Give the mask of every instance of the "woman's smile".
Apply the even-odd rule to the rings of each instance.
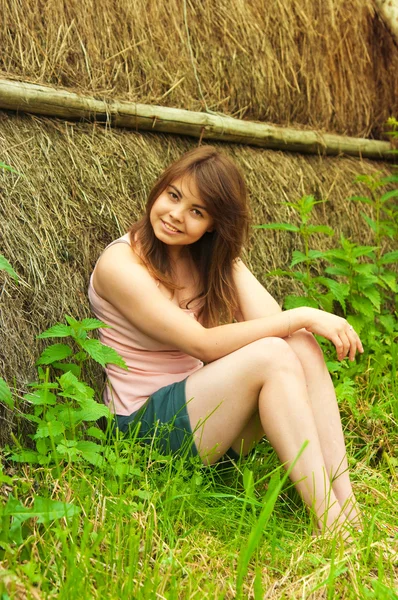
[[[182,232],[167,222],[162,219],[161,220],[161,221],[165,230],[169,233],[174,234],[182,233]]]

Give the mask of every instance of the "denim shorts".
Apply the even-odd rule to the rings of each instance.
[[[136,439],[151,444],[155,443],[158,450],[163,454],[172,454],[179,453],[185,456],[196,456],[198,452],[194,440],[187,410],[185,389],[186,379],[164,387],[151,395],[142,407],[130,415],[115,415],[115,425],[118,430],[127,435],[135,435]],[[239,454],[230,447],[225,456],[229,459],[236,460],[240,458]]]

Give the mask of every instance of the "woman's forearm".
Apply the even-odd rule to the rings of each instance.
[[[300,307],[287,311],[282,312],[269,316],[242,322],[223,325],[203,330],[202,349],[201,353],[205,362],[211,362],[261,338],[270,337],[278,337],[282,338],[287,337],[299,329],[306,327],[309,321],[308,317],[308,313],[305,308]]]

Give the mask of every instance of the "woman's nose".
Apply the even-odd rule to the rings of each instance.
[[[169,211],[169,213],[171,218],[177,221],[182,221],[182,210],[176,207]]]

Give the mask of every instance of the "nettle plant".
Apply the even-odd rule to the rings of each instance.
[[[368,246],[358,244],[341,235],[338,248],[323,251],[310,248],[310,241],[313,236],[325,235],[332,237],[336,233],[329,226],[312,224],[313,208],[322,201],[317,200],[312,196],[304,196],[297,201],[285,203],[297,214],[299,225],[287,223],[272,223],[258,226],[256,228],[295,232],[301,237],[303,251],[294,250],[289,269],[277,269],[269,272],[267,276],[279,276],[291,278],[300,284],[304,294],[287,296],[284,303],[286,309],[302,306],[309,306],[344,315],[360,334],[367,345],[372,345],[379,338],[391,345],[398,334],[397,305],[398,284],[396,272],[390,266],[398,263],[398,251],[386,251],[386,244],[398,238],[398,211],[394,201],[398,194],[398,189],[381,193],[383,187],[398,180],[396,175],[390,177],[370,176],[359,176],[356,182],[365,184],[369,191],[369,196],[355,196],[348,200],[355,202],[360,202],[372,207],[372,217],[364,212],[361,213],[365,226],[372,230],[374,238],[374,245]]]
[[[35,444],[35,449],[26,448],[14,437],[15,446],[8,449],[8,456],[12,461],[44,465],[71,463],[83,463],[107,470],[111,469],[113,474],[121,477],[137,474],[127,454],[122,456],[123,452],[117,455],[112,445],[107,444],[107,434],[94,423],[102,417],[108,418],[108,426],[112,426],[110,410],[101,402],[96,402],[94,390],[81,379],[83,365],[92,359],[102,366],[111,363],[127,370],[125,362],[116,352],[96,339],[88,337],[88,332],[109,326],[96,319],[88,318],[79,321],[66,315],[66,323],[57,323],[37,337],[41,339],[67,338],[68,343],[53,343],[44,350],[37,361],[38,380],[27,385],[32,389],[22,397],[24,417],[35,425],[35,433],[29,435]],[[0,378],[0,400],[10,408],[15,408],[12,392],[4,380]],[[31,412],[27,412],[26,406],[31,406]]]
[[[55,343],[48,346],[42,353],[36,363],[38,370],[38,381],[28,384],[32,391],[23,396],[23,402],[33,407],[32,413],[23,416],[36,425],[36,432],[30,436],[35,442],[36,450],[26,449],[21,447],[11,452],[10,458],[15,461],[42,464],[59,463],[65,460],[69,462],[87,462],[100,468],[116,458],[113,452],[102,442],[107,435],[96,426],[87,427],[87,423],[93,423],[102,417],[110,418],[110,411],[105,405],[96,401],[94,390],[80,379],[84,363],[92,359],[104,367],[109,362],[127,370],[125,362],[113,349],[102,344],[99,340],[88,337],[88,332],[109,326],[97,319],[89,318],[79,321],[69,316],[65,316],[67,324],[57,323],[39,335],[39,339],[68,338],[68,343]],[[95,439],[88,440],[87,436]],[[61,371],[62,375],[55,374]]]

